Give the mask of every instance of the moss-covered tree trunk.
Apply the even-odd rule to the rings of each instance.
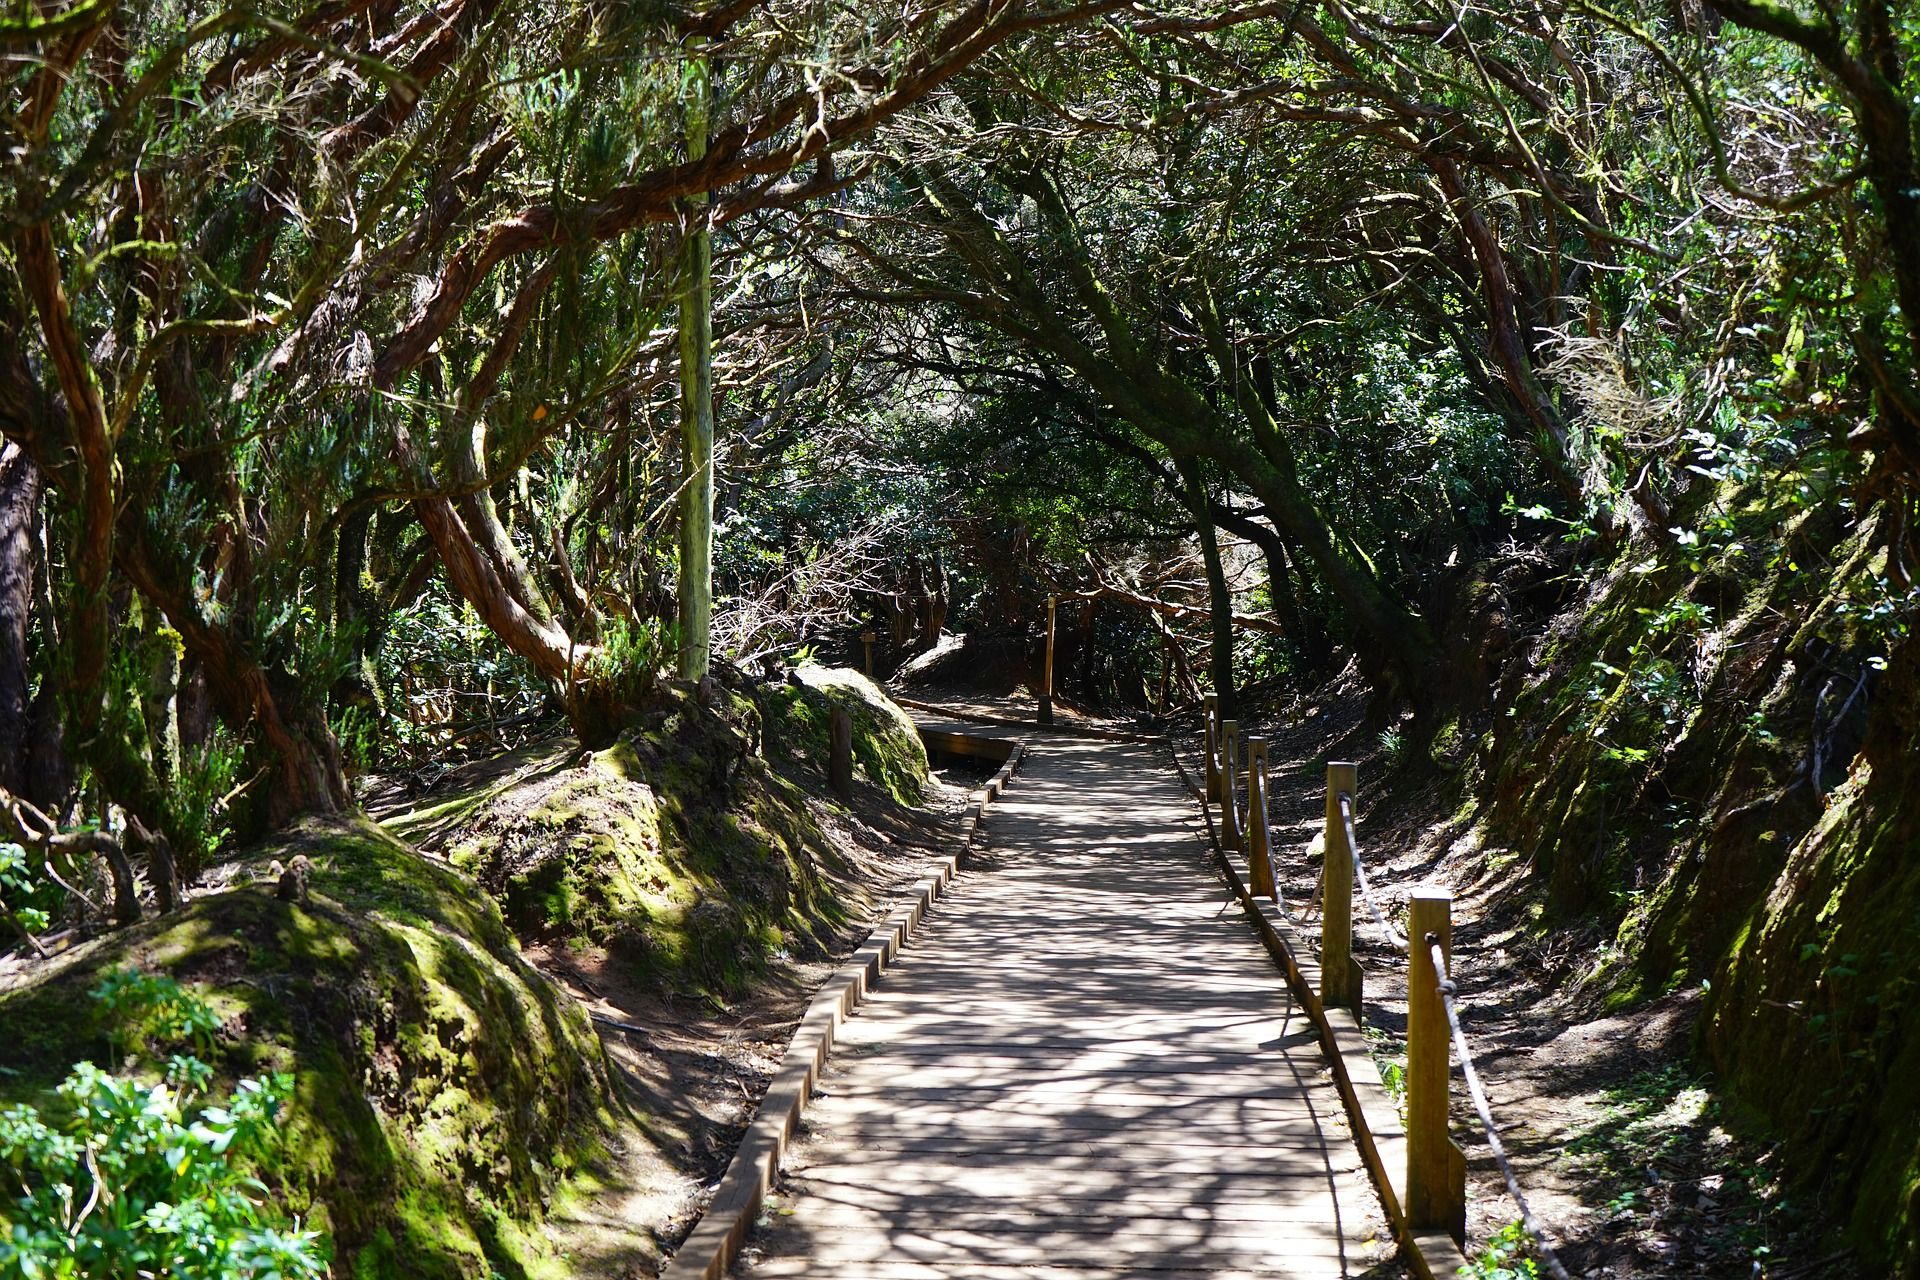
[[[709,667],[712,605],[712,543],[714,506],[711,299],[711,246],[706,195],[690,198],[683,262],[685,281],[681,305],[679,338],[683,480],[680,495],[679,638],[678,671],[682,678],[699,680]],[[690,161],[706,156],[710,105],[710,66],[704,53],[696,49],[689,65],[686,110],[686,141]]]

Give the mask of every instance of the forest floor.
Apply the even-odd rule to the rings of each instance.
[[[933,773],[923,808],[906,810],[871,788],[859,787],[849,808],[812,800],[809,807],[845,858],[870,907],[860,922],[835,937],[831,954],[808,960],[782,953],[737,998],[673,994],[603,950],[525,940],[522,954],[570,994],[592,1015],[624,1091],[624,1102],[635,1126],[606,1151],[579,1195],[555,1206],[546,1226],[578,1274],[621,1280],[654,1276],[694,1226],[760,1103],[815,991],[864,940],[874,923],[887,917],[937,863],[952,852],[959,817],[977,780],[964,765]],[[509,781],[514,768],[539,768],[547,761],[539,752],[474,762],[440,780],[433,791],[457,793]],[[388,798],[389,817],[434,798],[395,796]]]
[[[1560,993],[1600,936],[1544,931],[1530,918],[1519,860],[1482,846],[1450,778],[1394,782],[1386,748],[1362,729],[1362,694],[1338,687],[1242,712],[1242,725],[1271,739],[1271,800],[1277,868],[1290,903],[1307,903],[1317,882],[1327,759],[1361,763],[1356,836],[1384,913],[1399,916],[1411,888],[1426,881],[1447,885],[1454,893],[1454,956],[1465,1027],[1520,1184],[1571,1273],[1589,1280],[1682,1277],[1718,1280],[1844,1280],[1859,1273],[1832,1246],[1825,1226],[1780,1197],[1770,1148],[1726,1115],[1714,1083],[1689,1054],[1700,992],[1688,989],[1611,1014]],[[1371,923],[1358,899],[1355,953],[1366,970],[1365,1022],[1386,1076],[1395,1077],[1405,1058],[1405,963]],[[1464,1094],[1456,1090],[1454,1134],[1467,1154],[1470,1253],[1516,1227],[1519,1217]],[[1176,741],[1185,759],[1201,760],[1200,739],[1191,731]]]

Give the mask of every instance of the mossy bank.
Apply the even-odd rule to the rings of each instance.
[[[296,1076],[283,1166],[269,1171],[270,1188],[289,1210],[330,1237],[338,1276],[529,1280],[585,1274],[567,1254],[565,1220],[602,1185],[602,1156],[642,1143],[675,1162],[668,1137],[623,1090],[587,1012],[528,960],[544,947],[596,951],[628,990],[722,1001],[746,991],[776,954],[824,959],[857,939],[871,907],[864,873],[827,828],[858,819],[825,797],[825,727],[833,701],[854,707],[861,802],[897,808],[927,787],[926,760],[910,721],[866,680],[843,673],[810,673],[790,683],[758,686],[741,680],[663,685],[608,749],[590,753],[564,738],[479,767],[384,827],[366,819],[305,825],[216,870],[223,887],[198,892],[184,910],[73,947],[0,994],[0,1101],[36,1100],[80,1060],[110,1061],[109,1031],[87,995],[107,972],[126,965],[169,975],[211,1001],[224,1018],[213,1062],[225,1078],[285,1070]],[[279,900],[268,864],[299,855],[312,861],[311,894],[305,902]],[[646,1255],[658,1255],[648,1223],[633,1223]]]
[[[618,1119],[601,1047],[587,1016],[524,961],[493,903],[464,878],[423,858],[369,822],[309,825],[231,867],[232,887],[197,898],[183,910],[76,948],[0,999],[0,1088],[10,1100],[32,1100],[80,1060],[108,1061],[107,1029],[86,995],[106,971],[126,965],[168,974],[211,1000],[224,1019],[213,1063],[230,1079],[276,1069],[296,1079],[282,1166],[273,1171],[274,1190],[290,1209],[331,1236],[339,1275],[442,1278],[537,1277],[567,1274],[538,1229],[547,1209]],[[314,863],[307,902],[279,901],[265,873],[268,859],[299,853]]]
[[[1920,1119],[1894,1084],[1917,1070],[1911,959],[1920,949],[1920,772],[1920,643],[1862,605],[1885,570],[1884,550],[1828,512],[1746,508],[1723,494],[1738,541],[1716,549],[1631,542],[1509,662],[1474,752],[1465,753],[1463,826],[1477,824],[1490,862],[1527,868],[1536,926],[1574,938],[1562,982],[1586,1005],[1618,1011],[1686,987],[1705,988],[1699,1048],[1758,1137],[1777,1140],[1789,1196],[1838,1218],[1863,1260],[1920,1275]],[[1780,550],[1759,564],[1746,548],[1772,545]]]
[[[857,924],[863,906],[852,869],[825,829],[813,794],[823,790],[829,708],[835,701],[854,708],[855,752],[861,775],[889,803],[920,801],[927,782],[926,756],[910,721],[870,683],[851,673],[809,669],[784,685],[709,681],[703,689],[668,683],[608,749],[589,753],[567,739],[524,753],[519,768],[394,819],[394,827],[478,879],[523,938],[609,953],[617,963],[667,989],[725,997],[741,990],[777,952],[817,958]]]

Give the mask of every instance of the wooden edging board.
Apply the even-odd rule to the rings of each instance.
[[[1024,739],[1004,744],[1007,758],[992,780],[973,793],[962,820],[958,849],[918,886],[909,903],[879,927],[815,994],[763,1099],[699,1221],[661,1273],[662,1280],[722,1280],[755,1222],[830,1053],[838,1030],[901,951],[935,901],[947,887],[977,835],[988,807],[1008,787],[1028,748]]]
[[[941,704],[910,698],[890,689],[885,692],[892,701],[907,707],[960,721],[1005,727],[1023,728],[1036,733],[1053,734],[1122,742],[1156,744],[1168,741],[1166,735],[1109,729],[1058,722],[1044,727],[1033,721],[963,710]]]
[[[1186,788],[1201,805],[1214,858],[1266,948],[1281,967],[1294,994],[1319,1029],[1332,1074],[1344,1104],[1356,1142],[1409,1262],[1421,1280],[1453,1280],[1470,1265],[1459,1245],[1445,1231],[1410,1229],[1406,1216],[1406,1132],[1398,1110],[1387,1093],[1361,1027],[1353,1011],[1337,1006],[1328,1009],[1320,1000],[1320,965],[1306,939],[1275,903],[1250,892],[1251,875],[1220,842],[1203,795],[1172,745],[1169,752]]]

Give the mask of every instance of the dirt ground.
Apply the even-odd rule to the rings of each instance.
[[[1480,846],[1437,782],[1420,789],[1369,789],[1389,768],[1381,747],[1362,732],[1359,697],[1337,694],[1303,699],[1242,716],[1250,732],[1271,736],[1271,810],[1282,889],[1296,907],[1309,901],[1317,880],[1327,758],[1360,761],[1356,833],[1377,898],[1390,919],[1403,920],[1408,891],[1421,882],[1443,883],[1454,891],[1454,960],[1464,1025],[1521,1187],[1571,1275],[1597,1280],[1686,1277],[1690,1280],[1845,1280],[1859,1274],[1812,1218],[1782,1196],[1769,1146],[1733,1121],[1712,1080],[1688,1054],[1701,993],[1690,989],[1611,1016],[1572,1003],[1557,992],[1592,939],[1526,929],[1519,868]],[[1379,1060],[1404,1064],[1406,1016],[1405,962],[1366,916],[1357,894],[1355,952],[1366,970],[1365,1020]],[[1485,1258],[1487,1244],[1519,1219],[1456,1072],[1454,1132],[1468,1158],[1470,1256]],[[1197,735],[1177,739],[1185,760],[1202,758]]]

